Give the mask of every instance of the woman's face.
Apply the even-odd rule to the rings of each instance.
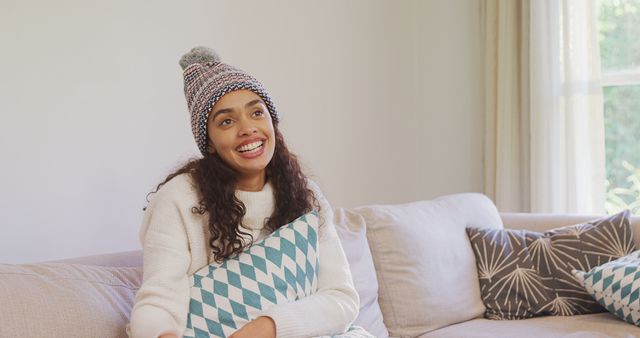
[[[265,168],[273,157],[275,146],[275,140],[273,123],[266,105],[260,96],[249,90],[238,90],[227,93],[216,102],[209,115],[208,122],[208,135],[209,141],[208,152],[213,153],[218,153],[222,160],[241,174],[241,179],[252,179],[261,177],[264,184]]]

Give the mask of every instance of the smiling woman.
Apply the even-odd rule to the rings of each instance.
[[[257,94],[248,90],[237,90],[224,95],[214,106],[212,110],[214,112],[208,121],[209,139],[210,143],[207,148],[208,153],[217,153],[222,159],[226,163],[238,172],[242,174],[237,183],[237,189],[248,191],[260,191],[264,185],[265,169],[273,156],[275,146],[274,129],[272,121],[265,103]]]
[[[279,115],[268,93],[258,81],[243,71],[221,62],[216,53],[206,47],[196,47],[179,61],[184,71],[185,94],[191,115],[192,132],[203,157],[190,161],[159,184],[146,210],[140,234],[144,252],[143,283],[136,296],[128,331],[131,337],[213,336],[218,337],[313,337],[339,334],[343,337],[373,337],[360,328],[349,327],[358,314],[359,301],[345,256],[334,226],[331,207],[316,184],[304,175],[295,155],[290,153],[278,128]]]

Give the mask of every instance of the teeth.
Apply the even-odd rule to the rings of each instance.
[[[238,148],[237,150],[241,152],[245,152],[254,150],[258,148],[263,145],[263,142],[261,141],[257,141],[243,146]]]

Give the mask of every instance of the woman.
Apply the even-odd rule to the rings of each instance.
[[[253,243],[300,216],[313,210],[319,210],[321,222],[319,230],[319,269],[316,293],[296,301],[275,305],[233,333],[232,338],[255,337],[308,337],[337,334],[345,332],[358,313],[359,300],[353,284],[346,259],[333,224],[331,208],[318,187],[303,174],[295,156],[289,152],[278,128],[278,114],[267,92],[257,80],[240,70],[221,62],[216,53],[206,47],[196,47],[179,60],[183,70],[185,94],[191,115],[192,131],[203,158],[190,161],[159,185],[146,210],[140,233],[144,254],[144,276],[142,285],[137,294],[127,331],[132,338],[180,337],[186,325],[190,296],[190,277],[199,269],[214,262],[221,262],[240,253]]]

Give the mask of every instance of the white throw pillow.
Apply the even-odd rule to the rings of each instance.
[[[446,196],[434,200],[398,205],[373,205],[352,209],[364,217],[367,228],[367,235],[379,283],[379,302],[390,336],[419,336],[427,332],[449,325],[469,320],[482,315],[485,310],[480,294],[475,258],[465,231],[466,227],[472,225],[503,229],[502,221],[494,204],[484,195],[471,193]]]
[[[389,334],[384,324],[382,314],[378,300],[378,284],[374,265],[366,234],[366,223],[361,215],[353,211],[342,208],[334,209],[334,220],[337,232],[349,264],[355,287],[360,299],[360,307],[358,316],[354,322],[354,325],[359,325],[378,338],[388,338]]]

